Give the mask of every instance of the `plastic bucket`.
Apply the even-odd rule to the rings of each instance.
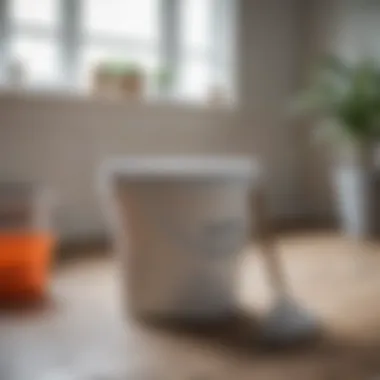
[[[43,296],[47,287],[52,256],[52,252],[55,239],[49,233],[25,232],[5,233],[0,233],[0,300],[33,299],[38,298]]]
[[[235,313],[237,306],[237,279],[240,254],[249,239],[250,216],[249,197],[253,184],[254,171],[246,160],[181,160],[159,159],[155,160],[127,160],[108,168],[109,188],[113,191],[107,195],[113,204],[107,203],[107,212],[111,205],[113,212],[111,218],[120,265],[124,298],[127,302],[128,311],[138,316],[147,317],[190,319],[219,319]]]

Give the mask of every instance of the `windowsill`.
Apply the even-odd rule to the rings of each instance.
[[[4,86],[0,86],[0,100],[5,99],[13,99],[29,101],[40,100],[50,102],[100,105],[121,106],[146,107],[172,108],[178,110],[182,109],[187,110],[221,112],[232,112],[236,111],[236,104],[210,105],[200,101],[189,99],[154,97],[139,99],[110,98],[103,96],[98,96],[89,94],[75,90],[63,89],[58,90],[46,89],[27,89],[22,88],[18,89]]]

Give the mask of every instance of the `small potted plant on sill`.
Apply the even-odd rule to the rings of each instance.
[[[132,98],[136,99],[141,97],[143,95],[144,85],[144,73],[140,66],[134,63],[122,62],[113,62],[109,61],[107,62],[103,62],[98,65],[95,71],[94,80],[94,88],[96,93],[103,95],[109,95],[124,98]]]
[[[355,63],[349,63],[335,57],[329,57],[318,69],[316,75],[309,88],[296,101],[296,112],[309,113],[316,117],[320,121],[317,125],[317,132],[324,138],[335,143],[336,161],[333,172],[333,179],[339,216],[342,228],[349,235],[358,238],[372,237],[376,229],[374,216],[375,171],[374,152],[380,133],[380,67],[375,60],[365,59]]]
[[[120,81],[120,86],[121,92],[124,97],[131,98],[141,98],[143,94],[144,86],[144,79],[145,75],[143,70],[139,65],[131,63],[127,63],[119,69]]]

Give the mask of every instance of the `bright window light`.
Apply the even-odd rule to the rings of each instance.
[[[119,37],[134,38],[144,40],[157,40],[158,34],[158,22],[159,0],[83,0],[83,19],[84,29],[87,34],[101,34]]]
[[[0,49],[5,52],[3,62],[18,63],[24,68],[27,85],[31,87],[43,85],[59,88],[76,88],[80,91],[91,86],[94,71],[98,64],[107,61],[120,61],[139,65],[146,74],[144,81],[147,85],[144,89],[147,96],[161,96],[206,101],[216,93],[220,93],[228,99],[234,90],[233,75],[233,19],[232,4],[237,0],[5,0],[9,6],[0,19],[9,21],[0,36]],[[171,84],[167,86],[159,82],[158,78],[165,78],[157,74],[160,68],[168,69]],[[8,65],[0,65],[0,77],[9,78],[13,75],[6,72]]]
[[[56,26],[58,21],[60,0],[10,0],[10,15],[12,19],[18,23],[24,23],[35,24],[41,26]]]
[[[179,66],[178,88],[177,91],[179,97],[183,97],[189,99],[198,99],[203,100],[207,97],[210,83],[210,70],[208,62],[204,60],[192,59],[184,59]]]
[[[215,0],[182,0],[180,20],[180,31],[181,45],[183,50],[209,50],[212,44],[212,17],[213,11],[212,6]]]
[[[13,59],[21,63],[25,71],[27,82],[40,85],[45,85],[59,82],[60,71],[60,67],[58,49],[54,39],[34,39],[23,35],[21,36],[17,36],[13,39],[11,48]]]

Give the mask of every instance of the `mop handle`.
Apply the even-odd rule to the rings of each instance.
[[[272,223],[270,221],[267,203],[263,188],[260,187],[253,190],[251,196],[251,202],[252,224],[251,237],[252,241],[258,240],[262,255],[266,264],[271,285],[277,296],[284,295],[287,291],[287,286],[281,262],[275,246],[275,234]]]

